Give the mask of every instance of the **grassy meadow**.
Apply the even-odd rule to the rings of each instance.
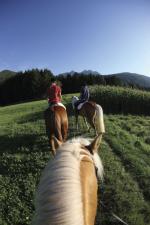
[[[99,182],[99,191],[98,210],[96,220],[96,225],[121,225],[122,223],[115,219],[112,215],[113,212],[129,225],[150,225],[150,135],[150,116],[116,115],[105,115],[106,133],[102,141],[99,151],[104,167],[105,174],[103,183]],[[14,105],[0,108],[0,174],[0,224],[5,225],[30,225],[34,211],[34,197],[35,193],[42,169],[44,168],[51,156],[49,152],[48,140],[45,133],[45,127],[43,117],[43,112],[47,106],[46,100]],[[71,105],[71,95],[64,95],[63,100],[67,108],[69,119],[69,131],[68,138],[74,137],[81,134],[85,137],[94,137],[94,132],[87,133],[82,117],[80,120],[80,134],[75,131],[75,122]]]

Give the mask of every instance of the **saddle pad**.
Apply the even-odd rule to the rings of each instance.
[[[59,102],[60,103],[53,104],[53,106],[60,106],[64,108],[66,111],[66,108],[63,104]]]
[[[86,101],[82,103],[80,103],[77,107],[77,108],[79,111],[82,107],[87,101]]]

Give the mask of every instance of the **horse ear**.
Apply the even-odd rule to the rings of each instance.
[[[92,141],[90,145],[86,146],[86,147],[90,152],[92,155],[93,153],[94,155],[95,151],[96,153],[99,147],[101,142],[102,134],[98,134],[100,135],[97,135],[93,141]]]
[[[55,144],[55,149],[56,149],[61,146],[63,142],[59,141],[55,136],[53,136],[54,146]]]

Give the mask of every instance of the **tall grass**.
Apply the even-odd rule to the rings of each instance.
[[[118,87],[106,86],[97,86],[99,85],[90,87],[91,99],[95,100],[98,103],[103,107],[105,113],[114,113],[121,114],[119,113],[127,114],[146,115],[150,115],[150,92],[143,91],[129,88]]]

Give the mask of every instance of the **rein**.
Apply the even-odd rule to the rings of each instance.
[[[104,208],[108,211],[108,215],[109,214],[113,217],[120,222],[125,225],[130,225],[127,223],[122,219],[114,213],[112,211],[108,210],[108,209],[101,200],[100,203],[103,207]]]

